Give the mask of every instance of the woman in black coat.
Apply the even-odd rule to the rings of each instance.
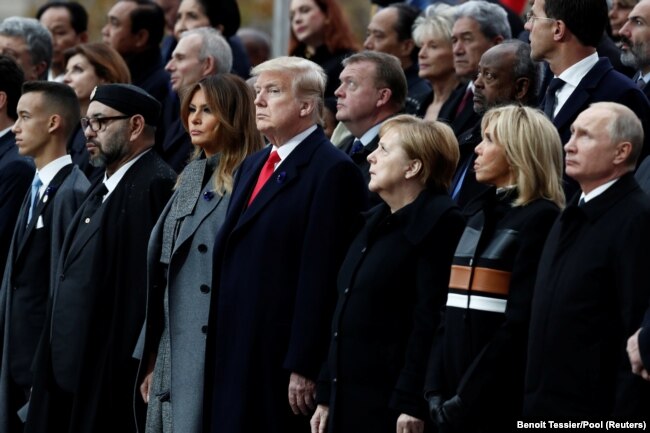
[[[516,419],[520,418],[530,309],[539,258],[547,235],[564,202],[561,180],[562,172],[562,145],[556,129],[539,110],[526,107],[509,106],[491,110],[484,115],[481,126],[483,140],[476,148],[477,156],[474,167],[478,182],[494,186],[469,203],[465,211],[469,221],[454,254],[445,313],[432,347],[427,383],[427,393],[432,417],[442,432],[506,432],[515,430]]]
[[[423,390],[427,359],[434,332],[438,324],[438,313],[445,300],[453,251],[464,226],[464,220],[446,192],[458,159],[458,145],[451,129],[443,123],[425,121],[409,115],[401,115],[387,121],[381,128],[379,148],[369,155],[370,169],[369,189],[379,194],[384,202],[366,213],[366,224],[351,245],[338,276],[338,301],[333,320],[328,360],[324,369],[317,393],[318,407],[312,419],[312,432],[388,432],[423,432],[427,413]]]

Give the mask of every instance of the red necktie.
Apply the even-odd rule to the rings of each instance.
[[[473,99],[473,91],[469,88],[468,88],[465,93],[460,103],[457,108],[456,113],[456,117],[461,113],[467,104],[470,100],[471,99]]]
[[[262,168],[258,177],[257,182],[250,197],[248,204],[250,207],[250,205],[258,193],[264,185],[273,174],[276,163],[280,162],[280,158],[276,150],[273,150],[270,154],[266,162]]]

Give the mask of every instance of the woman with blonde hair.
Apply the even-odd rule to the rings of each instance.
[[[481,125],[483,140],[476,148],[477,157],[474,165],[477,181],[493,186],[466,206],[465,211],[468,218],[467,226],[457,246],[452,265],[444,319],[434,341],[429,364],[426,388],[431,416],[442,432],[514,432],[521,410],[530,307],[539,258],[547,235],[564,202],[562,184],[562,144],[557,130],[540,110],[519,106],[507,106],[490,110],[484,116]]]
[[[455,72],[452,48],[452,29],[454,22],[453,7],[443,3],[438,3],[429,6],[422,15],[415,20],[413,28],[413,38],[416,44],[420,48],[418,56],[419,72],[420,78],[430,81],[433,91],[430,97],[423,102],[418,111],[418,116],[430,120],[443,119],[452,120],[454,113],[445,104],[455,90],[464,91],[465,85],[460,82]]]
[[[212,287],[212,250],[216,234],[224,220],[232,189],[234,172],[243,159],[262,147],[262,138],[256,127],[252,90],[240,77],[230,74],[218,74],[206,77],[182,94],[181,109],[182,121],[190,136],[195,149],[194,157],[179,176],[175,192],[160,217],[151,234],[148,252],[148,305],[139,378],[141,398],[148,404],[145,432],[170,432],[201,433],[205,340]]]
[[[447,193],[459,156],[457,141],[450,127],[440,122],[429,122],[410,115],[400,115],[386,121],[381,127],[379,147],[367,157],[371,167],[369,188],[385,201],[367,212],[365,225],[352,243],[338,274],[338,300],[333,319],[328,360],[317,394],[318,407],[311,421],[313,433],[323,432],[352,433],[362,432],[385,433],[422,432],[428,422],[426,403],[422,396],[428,356],[435,329],[439,323],[439,312],[445,300],[453,251],[464,225],[463,218]]]

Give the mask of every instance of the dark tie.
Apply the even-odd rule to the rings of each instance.
[[[30,206],[28,214],[27,225],[30,222],[39,200],[39,193],[38,195],[39,190],[43,183],[37,173],[33,180],[31,187]]]
[[[565,82],[561,79],[556,77],[551,80],[547,89],[545,97],[544,111],[547,116],[550,120],[554,120],[554,112],[556,105],[557,101],[556,92],[564,86]]]
[[[276,150],[273,150],[270,154],[267,160],[262,168],[258,177],[257,182],[250,197],[248,204],[250,207],[250,205],[258,193],[264,185],[272,175],[274,171],[276,163],[280,162],[280,158]]]
[[[469,101],[473,99],[473,92],[470,87],[468,88],[465,93],[456,111],[456,116],[458,116],[464,109]]]
[[[358,139],[355,139],[349,153],[351,155],[353,155],[362,151],[364,147],[362,142]]]
[[[104,183],[101,183],[93,192],[85,204],[83,210],[81,221],[82,224],[86,224],[90,223],[92,217],[96,212],[98,208],[102,205],[104,196],[108,193],[108,190]]]
[[[646,86],[646,83],[644,79],[643,75],[639,74],[638,78],[636,79],[636,83],[639,88],[642,89]]]

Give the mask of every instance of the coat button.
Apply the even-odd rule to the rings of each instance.
[[[337,383],[337,378],[336,377],[332,379],[333,384],[334,383]]]
[[[343,293],[346,295],[349,293],[350,289],[348,288],[346,288]]]
[[[63,274],[61,274],[59,278],[60,281],[63,281],[65,279],[65,275]]]
[[[334,332],[333,336],[335,340],[336,339],[337,339],[339,334],[338,332]]]
[[[200,244],[199,246],[198,244],[198,251],[202,253],[204,253],[208,251],[208,247],[204,244]]]
[[[361,251],[362,254],[366,252],[367,248],[367,247],[364,246]]]
[[[201,332],[204,334],[207,334],[208,328],[208,326],[207,325],[203,325],[201,328]]]
[[[207,285],[204,284],[200,286],[200,291],[203,293],[209,293],[210,291],[210,287]]]

